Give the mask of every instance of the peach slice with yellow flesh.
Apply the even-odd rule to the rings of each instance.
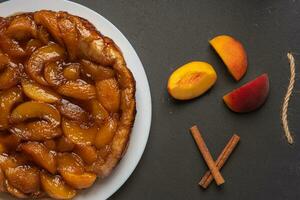
[[[87,100],[92,99],[96,97],[96,90],[94,86],[85,82],[85,81],[78,79],[80,80],[72,81],[68,81],[64,84],[60,85],[57,89],[58,93],[65,96],[70,97],[81,100]]]
[[[57,161],[56,163],[55,155],[48,149],[42,144],[37,142],[27,142],[29,143],[22,144],[21,147],[22,151],[30,156],[36,164],[42,167],[50,172],[50,173],[55,174],[56,170]]]
[[[27,40],[33,37],[34,39],[37,35],[37,29],[36,25],[32,19],[29,16],[23,15],[16,17],[11,21],[9,26],[6,31],[5,34],[12,38],[16,39],[17,40]]]
[[[72,173],[80,174],[84,173],[84,167],[83,162],[79,156],[73,153],[61,153],[59,154],[58,154],[57,158],[58,170],[60,173],[66,171]]]
[[[32,79],[39,83],[43,85],[48,85],[47,81],[45,79],[42,75],[45,63],[57,61],[65,57],[65,52],[63,48],[62,48],[58,45],[54,43],[51,43],[38,49],[31,55],[28,61],[27,65],[25,65],[25,69]]]
[[[113,138],[117,128],[118,123],[116,118],[112,117],[105,121],[105,122],[100,128],[98,132],[97,133],[95,140],[95,145],[98,149],[99,148],[103,147],[111,142]]]
[[[12,111],[10,120],[11,118],[12,123],[18,123],[23,122],[31,118],[40,118],[45,120],[52,124],[55,127],[59,125],[61,119],[59,111],[52,105],[50,104],[39,102],[33,101],[29,101],[24,103],[23,103],[18,106]]]
[[[95,137],[97,133],[98,129],[96,126],[88,127],[85,126],[77,122],[65,119],[66,118],[63,118],[62,123],[62,128],[65,136],[74,143],[76,144],[89,145],[94,143]]]
[[[97,177],[97,175],[92,173],[86,172],[82,174],[76,174],[68,172],[62,172],[61,174],[66,183],[70,185],[71,186],[76,189],[80,189],[89,188],[95,181]]]
[[[201,95],[211,88],[215,83],[217,79],[217,75],[213,67],[207,63],[194,61],[186,64],[174,71],[171,75],[168,81],[168,91],[171,96],[176,99],[181,100],[187,100],[192,99]]]
[[[78,155],[83,159],[85,163],[90,164],[91,164],[97,160],[97,151],[95,147],[90,145],[76,145],[75,150],[74,148],[74,152]]]
[[[53,125],[45,121],[36,121],[34,122],[30,122],[25,124],[23,123],[18,124],[14,125],[10,128],[9,127],[9,131],[20,138],[25,141],[42,141],[52,139],[62,135],[62,131],[60,127],[53,127]]]
[[[96,82],[97,94],[98,101],[102,104],[105,109],[110,112],[116,112],[119,110],[120,104],[120,98],[121,94],[120,93],[120,89],[117,80],[113,78],[109,79],[108,79]]]
[[[257,109],[266,101],[269,91],[269,79],[267,74],[264,74],[234,90],[223,96],[223,99],[226,104],[232,111],[239,112],[249,112]]]
[[[54,139],[47,139],[49,140],[45,140],[43,143],[46,148],[50,150],[55,151],[56,149],[56,143]]]
[[[96,64],[90,61],[82,59],[80,63],[81,63],[82,70],[84,74],[88,77],[90,77],[94,80],[97,81],[101,81],[101,80],[113,78],[115,75],[113,69],[99,65]]]
[[[93,99],[89,101],[88,104],[90,108],[91,113],[95,121],[98,125],[102,125],[102,124],[104,121],[105,120],[109,117],[109,113],[107,111],[98,100],[94,99]]]
[[[20,88],[16,87],[15,87],[3,92],[0,96],[0,130],[7,129],[9,124],[9,118],[12,107],[17,103],[22,101],[22,91]]]
[[[10,184],[15,188],[19,190],[24,193],[32,193],[37,192],[39,191],[40,181],[39,170],[36,168],[29,166],[19,166],[15,168],[9,168],[5,171],[5,175]]]
[[[80,64],[76,63],[73,63],[65,67],[63,71],[63,75],[66,79],[71,80],[75,80],[79,79],[80,75]]]
[[[10,168],[14,168],[20,166],[20,165],[24,165],[28,163],[30,159],[27,155],[18,153],[17,154],[13,154],[9,156],[5,154],[0,154],[0,166],[3,171],[4,171]]]
[[[46,173],[42,172],[41,175],[41,180],[42,186],[45,192],[51,197],[55,199],[72,199],[76,194],[76,190],[69,186],[64,182],[60,176],[52,176]]]
[[[50,63],[46,63],[44,69],[44,77],[48,84],[52,86],[58,86],[62,84],[62,83],[66,81],[63,75],[63,68],[61,63],[55,62],[48,62]]]
[[[243,46],[239,41],[232,37],[227,35],[221,35],[216,37],[209,41],[209,42],[214,49],[221,58],[225,64],[227,68],[236,81],[240,80],[244,75],[246,73],[248,64],[246,51],[245,50]]]
[[[22,86],[23,90],[26,95],[27,96],[33,100],[41,101],[44,102],[48,103],[52,103],[60,101],[61,97],[53,91],[45,87],[34,82],[33,82],[26,80],[22,80]]]

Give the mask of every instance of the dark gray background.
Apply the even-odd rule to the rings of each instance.
[[[206,0],[167,1],[151,0],[112,0],[108,1],[100,0],[77,0],[75,1],[96,11],[113,23],[129,40],[137,52],[145,68],[151,88],[153,107],[152,127],[149,140],[144,154],[138,166],[132,175],[119,191],[114,194],[110,199],[158,199],[253,200],[267,199],[280,200],[295,200],[300,198],[300,140],[299,133],[300,108],[296,104],[300,100],[299,91],[300,87],[298,74],[295,92],[292,98],[289,113],[290,127],[295,134],[296,143],[292,146],[288,145],[284,137],[280,122],[280,111],[282,100],[288,83],[289,71],[286,54],[289,50],[295,53],[296,62],[300,62],[300,2],[293,0],[259,0],[255,1],[229,0],[219,1]],[[218,80],[213,89],[201,97],[191,101],[183,102],[176,102],[169,97],[166,90],[166,83],[171,72],[176,68],[192,60],[206,61],[214,66],[218,75]],[[222,171],[226,184],[220,189],[213,184],[205,191],[197,186],[199,179],[207,169],[187,129],[194,124],[198,124],[212,154],[216,158],[234,132],[241,136],[241,141],[238,147]],[[247,114],[235,114],[228,110],[222,102],[222,96],[229,91],[265,72],[270,76],[270,93],[268,101],[260,110]],[[208,44],[208,40],[219,34],[229,34],[234,36],[244,44],[248,54],[249,67],[246,75],[240,82],[236,83],[229,74],[224,65]]]

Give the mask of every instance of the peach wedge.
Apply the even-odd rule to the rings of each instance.
[[[217,75],[214,69],[210,64],[204,62],[200,62],[194,61],[196,62],[191,62],[184,65],[173,72],[170,77],[168,81],[168,91],[171,96],[176,99],[181,100],[187,100],[192,99],[201,95],[211,88],[215,83],[217,79]]]
[[[227,68],[236,81],[240,80],[243,77],[246,72],[248,63],[247,60],[247,55],[245,50],[242,44],[238,41],[232,37],[227,35],[221,35],[216,37],[209,41],[209,42],[214,49],[221,58],[227,67]]]
[[[233,111],[242,113],[243,112],[249,112],[254,110],[260,107],[265,101],[268,95],[269,91],[269,82],[268,75],[264,74],[236,89],[227,94],[223,97],[223,99],[227,106]]]

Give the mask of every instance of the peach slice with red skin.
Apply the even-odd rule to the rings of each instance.
[[[25,94],[30,98],[34,100],[40,101],[48,103],[52,103],[60,101],[61,97],[53,91],[48,88],[45,87],[34,82],[26,80],[22,80],[22,87]]]
[[[55,155],[48,149],[42,144],[37,142],[27,142],[29,143],[22,144],[21,147],[24,153],[28,154],[33,160],[36,164],[42,167],[47,170],[53,174],[55,175],[57,162],[56,163]]]
[[[263,74],[255,79],[232,91],[224,96],[223,95],[223,99],[227,106],[233,111],[242,113],[243,112],[249,112],[255,110],[261,106],[266,100],[269,92],[269,79],[267,74]]]
[[[42,186],[45,192],[51,197],[55,199],[72,199],[76,194],[76,190],[75,190],[71,187],[65,183],[61,177],[57,175],[56,176],[52,176],[46,173],[42,172],[41,175],[41,180]]]
[[[214,49],[221,58],[227,67],[227,68],[236,81],[240,80],[244,75],[246,73],[248,64],[246,51],[245,50],[243,46],[239,41],[232,37],[227,35],[221,35],[216,37],[209,41],[209,42]]]
[[[168,91],[171,96],[176,99],[181,100],[187,100],[195,98],[201,95],[211,88],[215,84],[217,77],[216,73],[212,66],[207,63],[194,61],[186,64],[174,71],[171,75],[168,81]]]

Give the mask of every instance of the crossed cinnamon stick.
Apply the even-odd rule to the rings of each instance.
[[[240,139],[239,135],[234,134],[225,147],[221,153],[215,163],[210,153],[200,132],[197,127],[198,126],[194,126],[190,128],[190,130],[192,135],[209,169],[200,180],[199,185],[206,189],[209,186],[214,178],[218,186],[224,183],[225,181],[220,172],[220,169],[223,167],[227,160],[230,156],[233,150],[234,150]]]

